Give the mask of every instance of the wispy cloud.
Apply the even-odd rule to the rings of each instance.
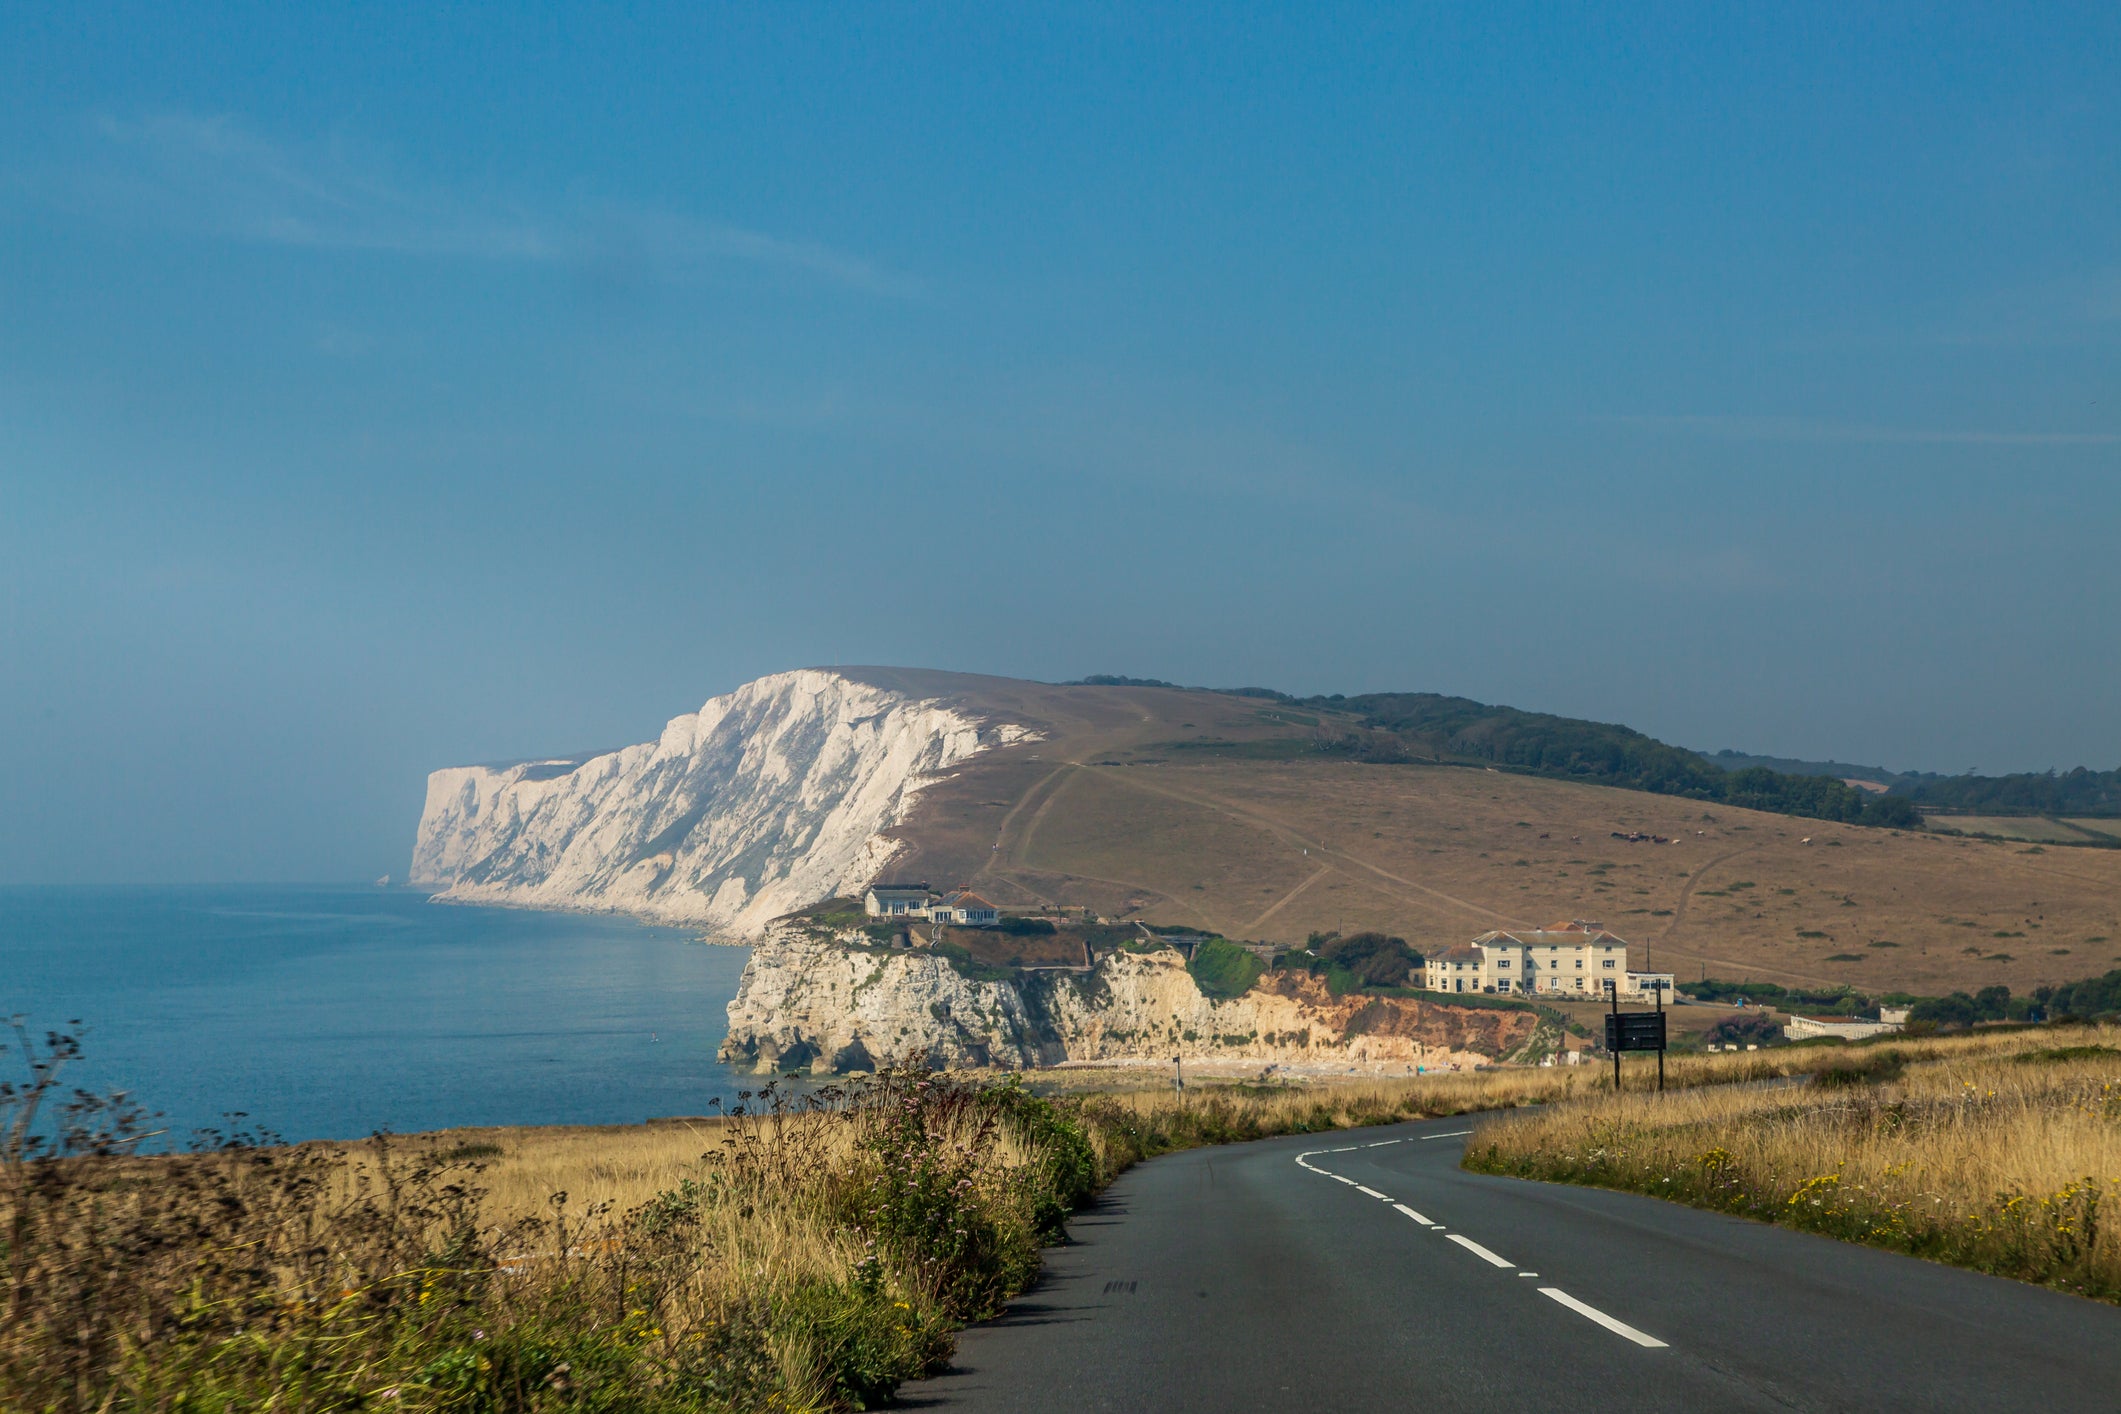
[[[1732,440],[1885,445],[1979,445],[2039,447],[2107,446],[2121,444],[2121,433],[2013,431],[1967,429],[1884,427],[1795,418],[1706,415],[1616,415],[1600,419],[1608,423],[1651,430],[1710,436]]]
[[[615,268],[653,279],[684,281],[724,278],[733,267],[767,271],[880,296],[907,297],[921,293],[919,280],[819,242],[785,237],[714,220],[610,203],[578,203],[557,211],[471,195],[400,177],[382,157],[342,140],[307,143],[274,140],[229,117],[174,113],[133,120],[105,117],[96,122],[97,149],[87,168],[66,185],[71,201],[103,214],[250,242],[327,250],[384,252],[416,257]]]

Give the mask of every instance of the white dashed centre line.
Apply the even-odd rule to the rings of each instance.
[[[1473,1131],[1466,1130],[1420,1136],[1424,1140],[1430,1140],[1470,1135]]]
[[[1613,1332],[1645,1348],[1668,1348],[1668,1344],[1618,1320],[1554,1287],[1549,1286],[1537,1288],[1542,1294]]]
[[[1367,1196],[1390,1203],[1400,1213],[1427,1226],[1496,1268],[1515,1271],[1515,1264],[1470,1238],[1451,1232],[1414,1209],[1352,1179],[1311,1165],[1307,1160],[1315,1154],[1351,1152],[1354,1147],[1381,1147],[1381,1143],[1310,1152],[1297,1156],[1296,1163],[1307,1170],[1356,1188]],[[1642,1347],[1652,1349],[1669,1348],[1668,1344],[1571,1296],[1557,1287],[1541,1286],[1536,1289],[1543,1295],[1612,1332]],[[1424,1139],[1458,1137],[1472,1132],[1467,1130],[1444,1134],[1417,1136]],[[1538,1273],[1528,1270],[1516,1272],[1519,1276],[1537,1280]]]
[[[1498,1268],[1515,1269],[1515,1264],[1463,1235],[1453,1233],[1446,1236],[1449,1240],[1463,1247]]]

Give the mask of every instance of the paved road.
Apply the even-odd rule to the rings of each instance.
[[[1046,1276],[1001,1319],[965,1333],[953,1373],[902,1390],[904,1405],[949,1411],[1056,1411],[1679,1410],[2121,1411],[2121,1308],[1631,1195],[1471,1175],[1457,1168],[1468,1122],[1456,1119],[1200,1150],[1137,1166],[1071,1226],[1072,1243],[1050,1253]]]

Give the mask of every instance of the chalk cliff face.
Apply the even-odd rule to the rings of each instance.
[[[1407,998],[1334,998],[1318,978],[1278,973],[1235,1000],[1204,997],[1176,953],[1112,953],[1088,973],[1038,972],[1013,982],[967,980],[940,957],[920,951],[861,951],[774,927],[756,945],[729,1011],[730,1029],[721,1059],[777,1071],[845,1072],[915,1055],[945,1066],[1030,1066],[1072,1061],[1166,1060],[1178,1049],[1191,1058],[1284,1064],[1389,1067],[1478,1063],[1519,1050],[1533,1040],[1539,1020],[1530,1012],[1459,1008]]]
[[[820,669],[764,677],[670,722],[658,740],[583,759],[444,769],[431,774],[410,870],[413,882],[442,885],[445,900],[626,913],[660,921],[699,925],[717,938],[738,942],[755,936],[769,919],[864,884],[887,866],[896,846],[880,833],[901,821],[923,784],[985,749],[1034,736],[1020,725],[979,719],[941,701],[918,699]]]

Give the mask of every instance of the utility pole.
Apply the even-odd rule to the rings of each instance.
[[[1614,1073],[1614,1086],[1616,1095],[1621,1091],[1621,1067],[1617,993],[1617,979],[1607,979],[1607,989],[1609,993],[1610,1013],[1613,1019],[1610,1027]]]
[[[1174,1046],[1174,1095],[1182,1102],[1185,1090],[1182,1066],[1183,1040],[1183,1019],[1174,1013],[1173,1022]]]
[[[1663,984],[1661,979],[1653,979],[1652,984],[1654,990],[1656,1009],[1660,1017],[1660,1039],[1663,1034],[1662,1014],[1664,1009],[1663,1002]],[[1661,1095],[1665,1089],[1665,1048],[1661,1042],[1657,1053],[1658,1075],[1658,1090]]]

